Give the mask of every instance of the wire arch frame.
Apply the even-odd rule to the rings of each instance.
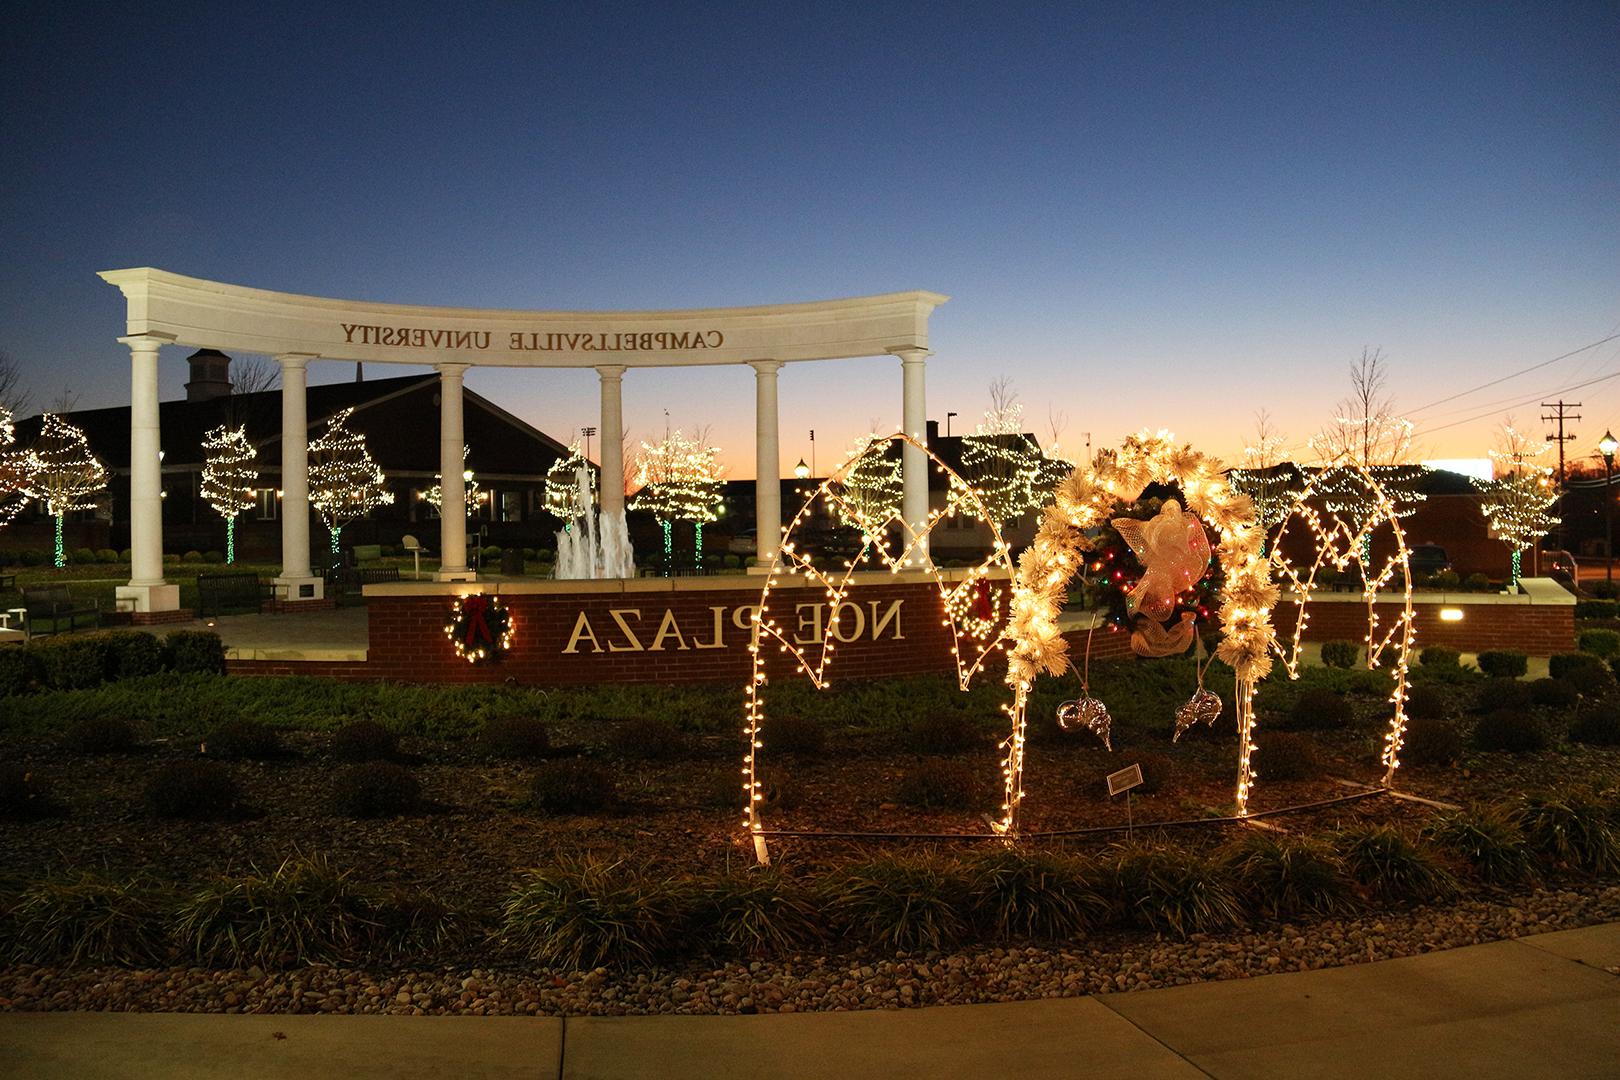
[[[1009,595],[1016,571],[999,525],[990,515],[980,495],[922,442],[900,432],[874,439],[819,484],[791,520],[774,554],[758,604],[752,613],[750,644],[751,674],[745,690],[744,717],[745,754],[742,771],[746,811],[744,826],[752,837],[758,862],[769,863],[766,833],[758,813],[763,794],[758,774],[762,737],[767,648],[773,642],[820,691],[826,687],[838,639],[839,615],[855,585],[853,578],[870,553],[893,574],[907,570],[928,572],[936,587],[951,636],[951,650],[959,688],[966,691],[991,658],[1004,651],[1008,600],[987,619],[967,614],[993,569],[1006,571]],[[893,444],[915,447],[944,474],[955,492],[945,511],[931,510],[920,531],[905,520],[903,511],[894,508],[878,519],[848,498],[843,489],[850,471],[869,455],[886,453]],[[993,541],[991,554],[953,586],[946,582],[929,554],[927,539],[939,522],[964,507],[989,527]],[[807,649],[794,640],[792,628],[779,623],[771,614],[771,597],[783,574],[819,584],[828,596],[829,616],[825,634]],[[797,546],[796,536],[818,503],[828,505],[861,529],[862,548],[839,569],[825,571]],[[1021,797],[1025,739],[1020,712],[1008,737],[1001,743],[1004,796],[1011,801]],[[891,545],[887,533],[898,526],[900,543]]]

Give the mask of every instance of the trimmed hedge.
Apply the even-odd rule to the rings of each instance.
[[[1477,655],[1478,666],[1484,674],[1493,678],[1520,678],[1528,672],[1528,658],[1524,652],[1516,650],[1485,650]]]

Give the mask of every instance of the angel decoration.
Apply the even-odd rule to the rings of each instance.
[[[1185,611],[1177,624],[1167,627],[1163,624],[1175,611],[1178,595],[1196,584],[1208,571],[1212,554],[1203,524],[1196,515],[1184,512],[1177,500],[1165,500],[1158,514],[1151,519],[1115,518],[1111,523],[1145,570],[1126,596],[1126,611],[1138,617],[1132,636],[1133,651],[1142,656],[1168,656],[1185,651],[1193,637],[1193,614]]]

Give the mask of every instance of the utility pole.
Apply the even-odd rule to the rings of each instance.
[[[1546,435],[1547,441],[1557,443],[1559,461],[1558,472],[1559,486],[1558,509],[1558,540],[1560,549],[1567,549],[1563,516],[1564,510],[1562,500],[1566,487],[1565,444],[1576,438],[1574,431],[1566,432],[1564,422],[1581,420],[1580,415],[1567,413],[1566,409],[1581,408],[1581,403],[1565,403],[1561,399],[1555,403],[1541,403],[1542,408],[1555,410],[1552,414],[1543,414],[1541,418],[1544,423],[1556,423],[1558,433]]]

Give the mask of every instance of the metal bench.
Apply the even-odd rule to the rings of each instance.
[[[79,628],[81,624],[91,627],[100,626],[100,609],[98,600],[75,600],[66,585],[56,584],[36,587],[26,587],[22,590],[25,614],[25,629],[29,636],[59,633],[65,620],[69,631]]]
[[[360,591],[365,585],[382,582],[396,582],[400,580],[399,568],[394,566],[387,567],[335,568],[328,569],[325,574],[326,595],[333,597]]]
[[[197,615],[202,618],[233,613],[256,613],[262,610],[263,602],[274,598],[273,586],[260,580],[256,573],[197,574],[198,602]]]

